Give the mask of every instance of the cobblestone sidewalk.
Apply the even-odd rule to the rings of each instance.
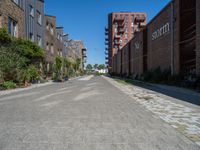
[[[167,99],[160,97],[158,93],[153,91],[137,87],[133,85],[120,83],[112,79],[105,77],[104,78],[106,79],[111,83],[134,99],[135,100],[142,105],[148,110],[155,114],[155,116],[160,118],[164,121],[169,124],[189,139],[194,142],[198,145],[200,146],[200,108],[199,110],[192,108],[179,104],[177,104]]]

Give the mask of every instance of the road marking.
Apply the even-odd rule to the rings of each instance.
[[[28,93],[24,94],[24,93],[10,96],[4,97],[5,98],[0,98],[0,101],[10,100],[13,99],[25,97],[35,95],[40,93],[38,92],[32,92]]]
[[[92,96],[96,96],[100,94],[98,91],[94,90],[92,91],[90,91],[80,94],[76,97],[75,98],[74,100],[77,101],[85,99]]]
[[[54,93],[43,96],[38,98],[34,100],[35,102],[45,100],[50,97],[57,95],[64,94],[72,91],[62,91],[60,92]]]
[[[56,101],[47,103],[41,105],[41,107],[46,107],[50,108],[61,103],[62,102],[63,102],[61,99],[60,101]]]
[[[78,87],[76,86],[71,86],[63,88],[56,90],[57,91],[63,91],[67,90]]]
[[[87,81],[91,80],[94,76],[92,75],[88,76],[78,79],[80,80],[78,81]]]

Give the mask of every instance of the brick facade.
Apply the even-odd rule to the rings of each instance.
[[[161,10],[147,25],[143,30],[134,34],[134,38],[119,51],[117,51],[123,55],[117,54],[118,55],[116,62],[120,62],[120,64],[117,64],[117,73],[121,75],[128,76],[134,76],[140,75],[146,71],[155,69],[159,67],[164,71],[165,70],[171,71],[171,74],[183,74],[186,76],[200,75],[200,23],[200,2],[197,0],[193,0],[189,1],[185,0],[173,0]],[[121,69],[118,67],[122,64]]]
[[[16,37],[18,37],[23,38],[25,33],[24,32],[24,12],[22,8],[11,0],[1,0],[0,3],[0,27],[4,27],[4,28],[8,29],[8,24],[9,22],[8,21],[10,17],[13,21],[14,20],[17,24],[17,33]]]
[[[163,70],[172,68],[171,67],[171,36],[172,32],[171,25],[171,5],[169,4],[147,25],[147,29],[148,31],[147,36],[148,50],[147,54],[148,60],[148,70],[151,70],[156,68],[159,67]],[[155,33],[155,38],[153,38],[153,34]],[[166,32],[163,31],[166,30]]]
[[[57,55],[57,51],[56,34],[56,18],[55,16],[51,16],[45,15],[45,49],[47,65],[48,71],[52,72],[53,68],[53,63],[54,65],[55,58]]]

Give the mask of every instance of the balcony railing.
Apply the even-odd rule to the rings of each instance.
[[[114,22],[124,22],[125,20],[125,18],[120,17],[122,18],[117,17],[115,19],[114,17]]]

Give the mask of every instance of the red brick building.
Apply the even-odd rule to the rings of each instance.
[[[108,56],[106,57],[108,60],[108,64],[109,72],[112,72],[113,57],[118,51],[120,49],[130,41],[133,37],[135,32],[142,28],[146,25],[146,15],[145,13],[125,12],[115,12],[108,15],[108,28],[105,29],[106,39],[106,54],[108,54]]]
[[[125,46],[120,50],[119,55],[117,52],[115,59],[117,69],[115,69],[113,73],[122,75],[131,76],[139,76],[146,71],[149,70],[155,69],[159,67],[163,70],[169,70],[173,74],[198,75],[200,75],[200,2],[197,0],[172,0],[169,4],[160,11],[147,25],[141,32],[137,32],[131,41]]]

